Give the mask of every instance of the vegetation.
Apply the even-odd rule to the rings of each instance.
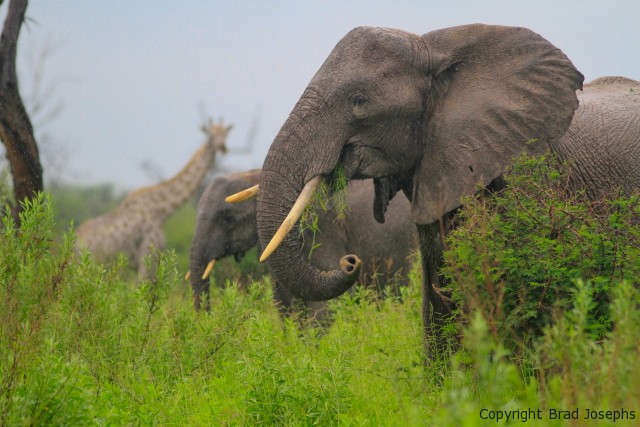
[[[594,339],[602,338],[612,326],[609,310],[611,292],[617,284],[625,280],[636,285],[640,284],[640,197],[612,197],[606,200],[589,201],[583,194],[568,191],[568,172],[555,158],[522,158],[506,177],[506,190],[486,198],[469,198],[461,215],[461,224],[450,236],[451,250],[446,254],[448,267],[445,271],[454,285],[452,291],[459,306],[469,314],[478,309],[490,324],[495,338],[526,347],[530,340],[540,336],[557,309],[562,312],[573,308],[577,279],[588,280],[591,294],[587,327]]]
[[[586,213],[579,227],[573,204],[564,206],[570,217],[554,213],[557,235],[543,234],[518,222],[507,228],[509,220],[524,221],[523,208],[509,197],[510,191],[548,228],[548,209],[519,192],[520,169],[516,169],[511,182],[517,184],[493,201],[470,202],[459,232],[448,241],[448,260],[472,260],[446,269],[453,282],[461,312],[458,327],[462,342],[447,367],[437,369],[423,364],[420,278],[416,266],[400,298],[382,298],[363,288],[330,303],[336,320],[328,331],[299,330],[296,320],[281,321],[271,301],[269,278],[259,276],[243,290],[234,283],[212,289],[212,313],[194,313],[190,293],[172,249],[163,253],[150,279],[138,284],[123,278],[121,264],[104,267],[93,263],[87,255],[73,252],[73,232],[58,234],[54,220],[56,208],[46,194],[25,206],[19,230],[7,215],[0,235],[0,426],[31,425],[229,425],[459,426],[492,425],[501,417],[501,425],[523,425],[523,420],[541,419],[537,425],[636,425],[640,415],[640,377],[633,372],[640,354],[640,302],[639,279],[632,260],[638,260],[637,231],[637,199],[621,199],[601,207],[602,217]],[[528,263],[517,264],[517,257],[536,248],[535,263],[544,266],[557,282],[530,279],[545,276]],[[524,163],[523,170],[539,170],[539,176],[524,174],[531,183],[550,178],[540,163]],[[554,249],[553,237],[566,243],[566,257]],[[544,301],[539,316],[526,314],[538,300]],[[580,256],[569,242],[575,238],[583,243]],[[537,339],[513,339],[535,332]],[[616,263],[607,261],[615,246]],[[545,287],[556,296],[546,300]],[[489,212],[493,203],[499,213]]]
[[[310,260],[314,251],[320,244],[316,242],[317,235],[320,231],[319,222],[321,214],[325,214],[330,211],[334,221],[345,221],[346,213],[349,209],[347,192],[346,190],[348,181],[343,168],[339,164],[327,179],[322,181],[316,190],[312,198],[306,207],[300,219],[298,228],[300,237],[303,238],[303,234],[307,231],[311,233],[312,241],[310,245],[311,250],[309,251],[308,258]]]
[[[58,230],[61,234],[71,222],[75,228],[86,220],[96,217],[116,208],[123,198],[125,194],[118,194],[114,186],[110,184],[100,184],[88,186],[83,186],[54,183],[48,190],[56,206],[55,213],[55,222]]]
[[[112,184],[99,184],[88,186],[81,186],[65,184],[54,184],[48,189],[48,193],[56,208],[54,213],[56,233],[61,234],[71,225],[75,228],[85,221],[106,213],[116,208],[127,193],[119,193]],[[188,203],[177,210],[167,221],[164,226],[165,237],[167,242],[167,246],[175,251],[178,271],[184,274],[188,271],[189,261],[189,252],[192,236],[195,229],[196,209],[194,204]],[[0,182],[0,201],[2,193],[2,187]]]

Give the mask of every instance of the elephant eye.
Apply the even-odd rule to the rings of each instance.
[[[369,113],[369,108],[365,107],[369,100],[366,96],[360,93],[357,93],[351,97],[351,105],[352,113],[355,119],[360,120],[367,118]]]
[[[355,94],[352,98],[352,105],[355,107],[360,107],[364,105],[368,100],[366,96],[362,94]]]

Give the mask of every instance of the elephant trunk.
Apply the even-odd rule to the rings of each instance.
[[[304,300],[321,301],[335,298],[348,290],[357,279],[361,266],[361,262],[356,255],[344,255],[335,270],[325,272],[317,269],[309,264],[308,257],[302,250],[302,244],[298,236],[298,228],[294,225],[297,219],[289,214],[295,204],[304,208],[305,201],[296,203],[301,194],[312,192],[308,183],[320,180],[334,168],[337,163],[340,152],[339,147],[335,156],[317,153],[309,153],[308,147],[313,147],[317,144],[300,144],[299,132],[286,131],[292,128],[291,123],[287,122],[273,143],[263,165],[257,201],[257,224],[260,247],[271,251],[270,242],[279,229],[283,241],[271,255],[266,251],[267,261],[273,278],[293,295]],[[282,223],[289,223],[291,231],[281,229]],[[303,153],[299,150],[304,146]],[[320,154],[320,158],[313,155]]]

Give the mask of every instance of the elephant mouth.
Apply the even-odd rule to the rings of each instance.
[[[283,221],[260,257],[260,262],[265,261],[279,246],[302,215],[306,206],[310,201],[319,185],[325,180],[320,174],[307,182],[287,216]],[[385,214],[390,201],[396,194],[399,188],[396,179],[390,177],[374,178],[374,191],[373,214],[377,222],[381,223],[385,223]],[[346,186],[346,181],[353,179],[359,179],[348,173],[346,167],[340,162],[325,181],[334,189],[342,185]]]
[[[397,192],[399,187],[396,179],[389,176],[382,175],[376,170],[369,170],[373,168],[364,160],[369,157],[363,155],[365,151],[370,151],[373,156],[385,156],[381,150],[374,147],[366,146],[359,140],[351,140],[345,146],[342,151],[338,165],[336,169],[341,167],[344,171],[344,175],[347,180],[368,179],[373,177],[374,185],[374,192],[373,213],[374,217],[378,223],[384,223],[388,205]]]
[[[344,146],[340,155],[338,165],[342,167],[346,178],[350,180],[355,179],[365,179],[370,177],[362,175],[362,171],[366,169],[364,160],[365,156],[361,153],[368,148],[359,140],[349,140],[349,142]]]
[[[201,277],[202,280],[207,280],[212,273],[216,265],[220,259],[219,257],[214,257],[216,258],[212,258],[206,266],[204,271]],[[241,261],[245,254],[245,252],[239,252],[231,254],[234,258],[237,263]],[[186,280],[191,275],[187,272]]]
[[[374,191],[373,214],[376,221],[381,224],[385,222],[385,214],[391,200],[396,194],[398,190],[398,187],[394,178],[384,177],[385,178],[374,179]]]
[[[343,148],[339,158],[338,165],[344,169],[345,175],[348,180],[356,180],[376,178],[394,175],[403,173],[404,169],[407,166],[396,161],[390,161],[390,155],[383,148],[373,145],[365,143],[360,140],[350,140]]]

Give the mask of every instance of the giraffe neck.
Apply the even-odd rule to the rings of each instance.
[[[195,192],[206,173],[210,164],[215,160],[215,154],[212,149],[211,144],[205,143],[195,152],[188,163],[180,172],[170,179],[159,184],[137,190],[128,195],[123,204],[130,208],[133,203],[137,205],[154,218],[157,222],[162,223],[176,210],[190,199]]]

